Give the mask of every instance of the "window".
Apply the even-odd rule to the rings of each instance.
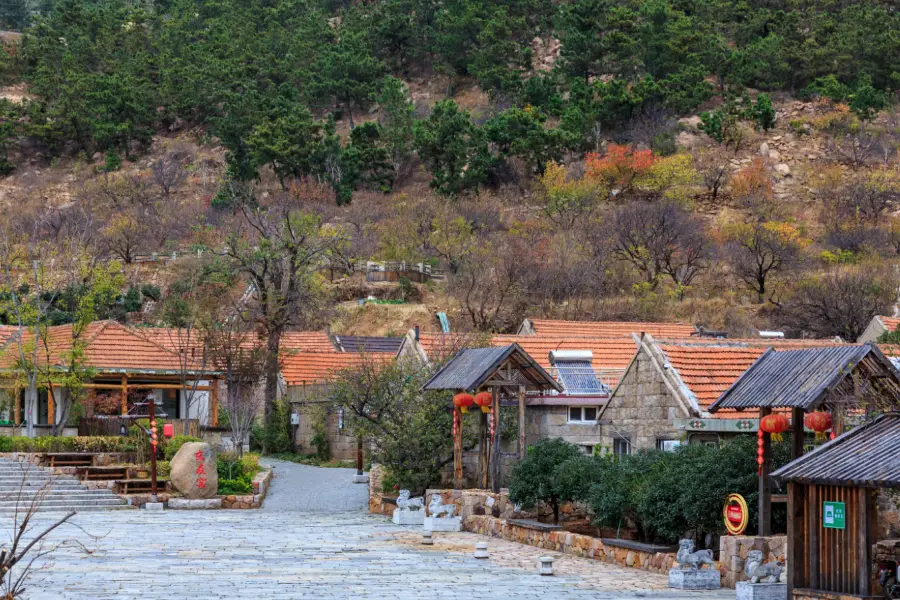
[[[580,444],[579,448],[582,454],[589,456],[594,455],[596,449],[598,448],[598,444]]]
[[[657,439],[657,449],[662,451],[671,452],[675,451],[679,447],[681,446],[681,441],[677,440],[665,439]]]
[[[613,446],[613,450],[614,454],[619,455],[626,455],[631,454],[631,444],[630,439],[626,438],[618,438],[614,440]]]
[[[575,423],[596,424],[598,408],[596,407],[586,407],[570,406],[568,409],[568,423]]]

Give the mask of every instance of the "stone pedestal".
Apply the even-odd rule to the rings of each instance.
[[[173,498],[168,501],[168,508],[174,510],[193,510],[220,509],[222,506],[222,498],[204,499],[195,499]]]
[[[356,474],[353,479],[353,483],[362,484],[367,484],[369,481],[369,475],[367,474]]]
[[[147,510],[154,511],[160,511],[164,510],[164,502],[148,502],[144,504],[143,508]]]
[[[462,519],[458,517],[440,518],[432,517],[424,517],[423,529],[427,530],[441,532],[457,532],[462,531]]]
[[[425,520],[425,510],[419,510],[415,511],[396,508],[393,512],[392,520],[394,524],[401,525],[423,525]]]
[[[746,581],[736,583],[736,600],[787,600],[787,588],[786,584],[778,583],[764,583],[752,584]]]
[[[719,571],[715,569],[687,570],[683,570],[679,568],[674,568],[669,571],[669,588],[688,590],[712,590],[721,588]]]

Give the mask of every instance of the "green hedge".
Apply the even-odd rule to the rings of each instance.
[[[134,452],[136,448],[136,441],[133,437],[110,436],[58,437],[50,436],[31,438],[20,436],[10,436],[8,437],[0,437],[0,452],[33,452],[37,453],[62,452]]]
[[[190,436],[175,436],[164,442],[163,446],[164,456],[167,461],[171,461],[180,448],[186,443],[193,442],[201,442],[204,440]]]

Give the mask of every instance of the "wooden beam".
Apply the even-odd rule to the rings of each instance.
[[[18,426],[22,423],[21,414],[21,388],[18,386],[14,386],[14,424]]]
[[[872,563],[871,548],[875,540],[874,536],[870,537],[872,533],[869,526],[871,522],[869,511],[869,496],[871,492],[868,488],[859,488],[855,490],[858,495],[857,504],[858,518],[857,537],[857,563],[856,567],[858,580],[857,585],[857,593],[864,596],[871,594],[871,573]]]
[[[454,407],[454,420],[456,424],[454,435],[453,444],[454,476],[454,485],[455,489],[462,489],[463,483],[462,448],[463,437],[462,432],[462,415],[460,407]]]
[[[489,450],[490,444],[488,422],[488,413],[481,412],[479,420],[479,461],[480,487],[487,490],[489,482]]]
[[[218,390],[218,380],[214,380],[210,388],[211,421],[211,425],[214,427],[218,427],[218,415],[219,411]]]
[[[128,411],[127,405],[128,385],[128,376],[123,375],[121,379],[121,414],[126,415]]]
[[[787,538],[786,559],[788,571],[787,576],[787,597],[791,599],[792,589],[799,587],[805,587],[804,572],[806,564],[804,554],[804,539],[805,535],[803,515],[804,511],[804,494],[805,488],[802,484],[788,483],[787,518]]]
[[[518,450],[519,460],[524,460],[527,448],[526,447],[526,389],[524,385],[520,385],[518,389],[518,419],[519,423],[518,442]]]
[[[771,535],[771,487],[769,479],[769,475],[771,466],[771,435],[768,433],[763,433],[763,456],[764,458],[759,475],[759,502],[758,525],[758,536],[763,537]],[[760,409],[760,420],[771,413],[771,408],[764,407]]]
[[[803,455],[804,451],[804,441],[805,436],[804,427],[804,423],[805,411],[801,408],[792,408],[792,459],[795,460]]]
[[[491,387],[493,403],[492,401],[494,419],[493,426],[493,436],[491,442],[491,488],[494,493],[499,493],[500,489],[501,460],[500,435],[501,431],[500,422],[500,402],[499,397],[500,391],[498,387]]]
[[[51,426],[55,424],[55,417],[56,419],[55,411],[56,407],[55,404],[54,395],[52,391],[48,391],[47,398],[48,405],[48,409],[47,424]]]
[[[127,389],[173,389],[177,390],[190,389],[194,389],[197,391],[209,391],[213,389],[212,386],[208,386],[199,385],[195,388],[194,386],[186,384],[152,383],[131,383],[127,384]],[[122,389],[122,384],[90,383],[86,383],[81,386],[88,389],[103,389],[118,390]],[[60,387],[58,384],[53,387]]]

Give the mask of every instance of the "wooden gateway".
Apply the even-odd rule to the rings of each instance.
[[[787,546],[788,598],[823,598],[832,600],[873,599],[873,546],[876,542],[876,525],[877,519],[876,496],[881,488],[900,488],[900,460],[896,457],[900,443],[900,413],[889,413],[844,434],[774,472],[771,477],[788,485],[788,531]]]
[[[424,391],[489,392],[492,400],[490,413],[491,419],[497,419],[503,397],[514,398],[518,408],[518,458],[524,458],[525,449],[525,421],[526,393],[528,389],[562,391],[562,386],[516,343],[505,347],[474,348],[462,349],[422,386]],[[488,426],[488,413],[482,413],[479,438],[480,456],[479,480],[482,488],[490,487],[495,493],[499,493],[501,475],[500,426]],[[463,440],[461,408],[457,405],[454,409],[454,487],[461,488],[463,484]]]

